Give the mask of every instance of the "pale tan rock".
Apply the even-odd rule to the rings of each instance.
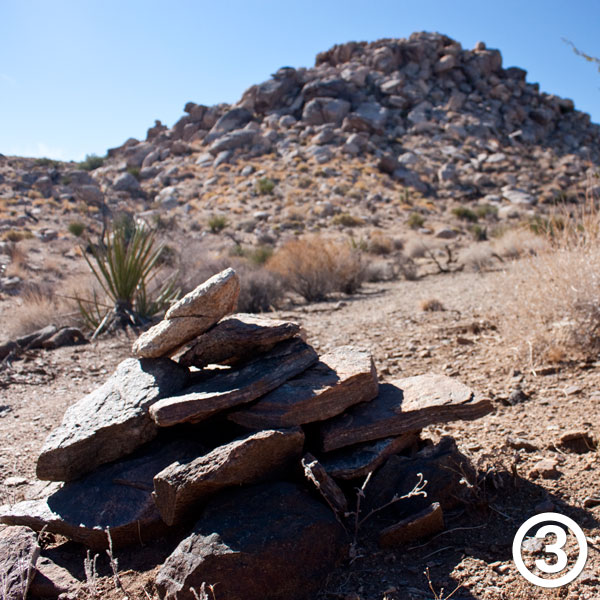
[[[145,332],[134,342],[132,350],[135,355],[141,357],[153,358],[173,355],[185,344],[205,332],[222,318],[235,310],[239,293],[239,279],[233,269],[229,268],[212,277],[185,296],[170,308],[162,321]]]
[[[347,498],[341,489],[318,460],[312,454],[308,453],[303,457],[301,462],[306,479],[312,484],[327,503],[338,516],[343,517],[348,509]]]

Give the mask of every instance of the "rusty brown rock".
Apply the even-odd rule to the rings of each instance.
[[[40,548],[38,544],[36,533],[27,527],[12,526],[0,531],[0,597],[4,600],[23,600],[27,595],[35,570],[35,565],[40,553]]]
[[[379,533],[379,544],[382,548],[397,547],[402,547],[407,544],[435,534],[443,530],[444,528],[443,510],[438,502],[434,502],[428,507],[417,513],[406,518],[395,524],[385,528]]]
[[[470,388],[455,380],[445,376],[433,374],[428,374],[399,380],[379,386],[379,395],[372,402],[351,408],[348,412],[332,419],[321,426],[321,442],[324,451],[330,451],[354,444],[398,435],[434,424],[448,422],[459,419],[470,420],[482,417],[492,411],[492,405],[489,400],[476,398]]]
[[[268,318],[262,316],[240,313],[225,318],[208,331],[203,334],[195,341],[194,346],[184,353],[179,360],[180,364],[202,368],[208,364],[233,364],[269,350],[276,344],[300,333],[300,326],[296,323]]]
[[[204,376],[202,380],[186,389],[179,395],[163,399],[152,406],[150,410],[151,416],[159,426],[169,426],[184,422],[199,422],[217,413],[254,400],[273,390],[311,366],[318,358],[314,349],[298,338],[278,343],[272,350],[237,368],[216,370],[216,373]]]
[[[142,334],[133,344],[133,352],[137,357],[153,358],[173,355],[184,345],[206,331],[222,318],[235,310],[239,293],[239,280],[234,270],[230,268],[215,275],[186,295],[168,310],[163,320]]]
[[[203,500],[224,488],[259,482],[278,473],[287,465],[301,454],[304,441],[304,433],[297,427],[296,429],[263,431],[240,439],[215,449],[207,454],[186,462],[178,461],[167,467],[154,477],[154,499],[163,520],[169,525],[182,521],[197,507],[199,501]]]
[[[37,475],[40,480],[70,481],[94,469],[100,465],[126,456],[157,435],[158,429],[148,413],[148,407],[161,398],[179,392],[187,381],[189,371],[169,359],[135,359],[131,358],[120,363],[112,376],[99,388],[69,407],[65,413],[62,423],[47,437],[37,462]]]
[[[347,512],[348,508],[347,500],[343,492],[337,484],[327,472],[321,463],[311,454],[307,453],[303,458],[301,462],[303,467],[305,476],[308,480],[316,489],[335,513],[342,517]]]
[[[290,380],[279,388],[261,398],[258,402],[233,413],[229,419],[241,425],[257,429],[268,427],[287,427],[325,420],[343,412],[350,406],[371,400],[377,396],[378,390],[377,375],[372,357],[370,352],[351,346],[341,346],[322,356],[318,362],[301,375]]]

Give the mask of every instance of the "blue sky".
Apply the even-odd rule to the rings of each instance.
[[[312,66],[316,54],[336,44],[352,40],[373,40],[386,37],[407,38],[414,30],[443,32],[471,49],[478,40],[502,51],[504,67],[519,66],[528,70],[528,81],[540,83],[541,90],[574,99],[577,108],[591,114],[594,121],[600,123],[600,74],[595,66],[576,56],[560,38],[568,38],[589,55],[600,56],[600,0],[483,0],[307,1],[197,0],[0,0],[0,154],[79,160],[87,153],[101,154],[131,137],[143,138],[156,118],[171,126],[181,115],[186,101],[208,104],[237,101],[247,87],[266,79],[280,66]]]

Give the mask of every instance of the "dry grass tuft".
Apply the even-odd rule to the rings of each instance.
[[[539,254],[549,249],[549,244],[546,236],[537,235],[528,228],[509,229],[499,238],[493,241],[493,251],[502,257],[509,259],[516,259],[527,256]]]
[[[9,338],[25,335],[52,324],[57,326],[76,325],[80,324],[77,318],[77,311],[72,302],[56,295],[54,290],[50,287],[28,286],[20,297],[20,304],[12,310],[12,317],[7,324],[6,333]]]
[[[446,310],[442,302],[434,298],[424,300],[420,302],[420,308],[422,311],[429,312],[445,311]]]
[[[507,340],[521,356],[527,357],[532,365],[544,360],[553,361],[576,358],[597,356],[600,349],[600,215],[591,201],[573,213],[564,215],[562,229],[547,232],[545,239],[545,250],[514,264],[503,283],[504,289],[513,290],[506,302],[504,329]]]
[[[365,266],[360,251],[352,247],[349,243],[330,240],[313,235],[289,241],[276,251],[267,264],[268,269],[280,275],[286,286],[310,302],[323,300],[331,292],[355,293],[361,286],[365,279]]]

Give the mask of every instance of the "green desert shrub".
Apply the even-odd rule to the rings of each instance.
[[[91,298],[76,297],[77,303],[86,323],[94,330],[96,335],[114,326],[141,325],[155,315],[165,310],[178,295],[179,290],[175,287],[175,276],[161,277],[160,259],[163,252],[163,245],[157,243],[156,233],[143,223],[131,223],[124,219],[109,226],[100,244],[88,246],[91,258],[84,249],[83,255],[102,293],[94,292]]]
[[[79,168],[87,171],[91,171],[103,166],[105,159],[104,157],[101,157],[95,154],[88,154],[83,161],[79,162]]]
[[[72,221],[68,226],[68,232],[77,237],[81,237],[85,231],[86,227],[85,224],[80,221]]]

